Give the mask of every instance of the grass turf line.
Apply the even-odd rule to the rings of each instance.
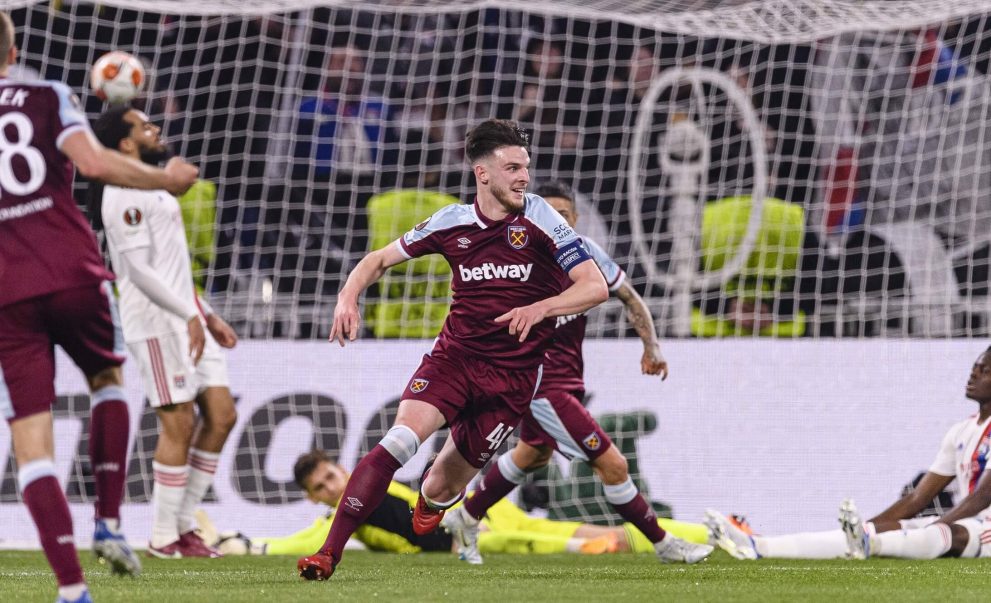
[[[529,556],[489,555],[483,567],[470,566],[443,554],[401,555],[350,552],[330,582],[304,582],[296,576],[294,557],[230,557],[222,559],[144,560],[144,573],[139,579],[118,578],[93,560],[89,550],[80,553],[95,602],[207,601],[211,603],[305,601],[320,599],[363,601],[461,601],[506,603],[513,600],[586,602],[615,601],[819,601],[833,603],[852,600],[906,601],[986,601],[991,568],[989,560],[942,560],[923,562],[878,559],[865,562],[768,560],[738,562],[719,552],[706,562],[695,566],[662,565],[649,555],[615,555],[593,556],[565,555]],[[0,551],[0,601],[52,603],[56,595],[54,579],[41,552]]]

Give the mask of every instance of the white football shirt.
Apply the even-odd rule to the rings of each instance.
[[[102,216],[111,259],[115,266],[121,266],[120,254],[126,251],[144,247],[149,248],[149,266],[179,298],[197,303],[194,289],[187,242],[180,207],[176,198],[164,190],[138,190],[107,185],[103,191]],[[187,331],[186,320],[158,306],[136,287],[126,274],[119,274],[116,281],[120,295],[119,305],[125,341],[132,343],[171,333],[183,333]]]
[[[991,418],[980,423],[976,414],[967,419],[953,425],[944,437],[938,455],[928,471],[941,475],[956,477],[957,490],[956,501],[958,503],[972,492],[985,472],[991,451]],[[983,515],[989,514],[986,509]]]

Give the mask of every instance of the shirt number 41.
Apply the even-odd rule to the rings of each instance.
[[[494,451],[499,448],[512,431],[514,427],[510,426],[507,427],[504,423],[500,422],[486,438],[490,443],[489,449]]]

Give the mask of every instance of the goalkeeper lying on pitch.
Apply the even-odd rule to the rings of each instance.
[[[483,553],[545,554],[570,552],[589,554],[632,552],[654,553],[653,544],[638,530],[629,524],[613,527],[533,518],[506,499],[491,507],[483,522],[478,544]],[[219,533],[202,511],[196,513],[203,540],[216,546],[225,554],[307,555],[318,549],[325,540],[333,520],[334,512],[349,477],[349,473],[320,449],[300,456],[294,467],[294,479],[310,500],[328,505],[331,509],[329,514],[319,518],[309,527],[287,536],[280,537],[248,538],[239,533]],[[412,553],[424,551],[452,551],[452,536],[440,530],[424,536],[417,535],[412,531],[411,512],[417,500],[417,491],[393,480],[383,502],[354,534],[354,538],[373,551]],[[702,524],[693,524],[658,518],[661,528],[687,541],[707,543],[708,529]]]

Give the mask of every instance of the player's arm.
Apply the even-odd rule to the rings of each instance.
[[[333,322],[329,338],[330,341],[337,340],[342,347],[349,341],[354,341],[357,337],[360,325],[360,313],[358,307],[358,298],[370,285],[380,279],[388,268],[406,261],[408,257],[402,252],[399,241],[370,253],[361,260],[351,272],[339,293],[333,316]]]
[[[496,322],[509,322],[509,334],[518,335],[520,343],[525,340],[531,328],[545,318],[582,313],[606,300],[608,296],[608,289],[602,274],[595,262],[588,259],[572,266],[568,274],[573,284],[560,294],[523,307],[515,308],[496,318]]]
[[[209,303],[203,297],[198,295],[197,299],[200,309],[205,317],[207,328],[217,343],[223,347],[229,349],[235,347],[238,340],[236,333],[225,320],[217,314]]]
[[[197,177],[199,171],[196,167],[176,157],[169,160],[164,169],[148,165],[102,146],[88,129],[80,129],[68,135],[62,143],[61,150],[76,166],[86,178],[128,188],[145,189],[164,189],[173,194],[181,194],[191,187]]]
[[[119,255],[120,265],[116,267],[120,274],[130,279],[139,290],[154,304],[186,321],[189,337],[189,353],[195,364],[200,360],[205,343],[205,334],[199,320],[199,311],[192,302],[187,302],[174,293],[171,289],[150,266],[149,256],[150,252],[147,247],[136,247],[124,250]]]
[[[870,520],[881,532],[882,528],[879,524],[893,522],[914,517],[928,506],[930,502],[955,479],[951,476],[942,475],[928,471],[919,482],[916,488],[876,516]],[[884,529],[892,529],[898,526],[894,525]]]
[[[939,519],[940,522],[950,524],[963,519],[977,516],[987,509],[991,504],[991,479],[989,479],[989,473],[985,472],[975,488],[970,494],[961,501],[949,512]]]
[[[628,280],[624,280],[616,292],[617,296],[624,304],[630,321],[643,344],[644,350],[641,360],[641,369],[644,374],[655,375],[660,375],[663,381],[668,375],[668,365],[661,352],[656,330],[652,316],[644,301]]]

